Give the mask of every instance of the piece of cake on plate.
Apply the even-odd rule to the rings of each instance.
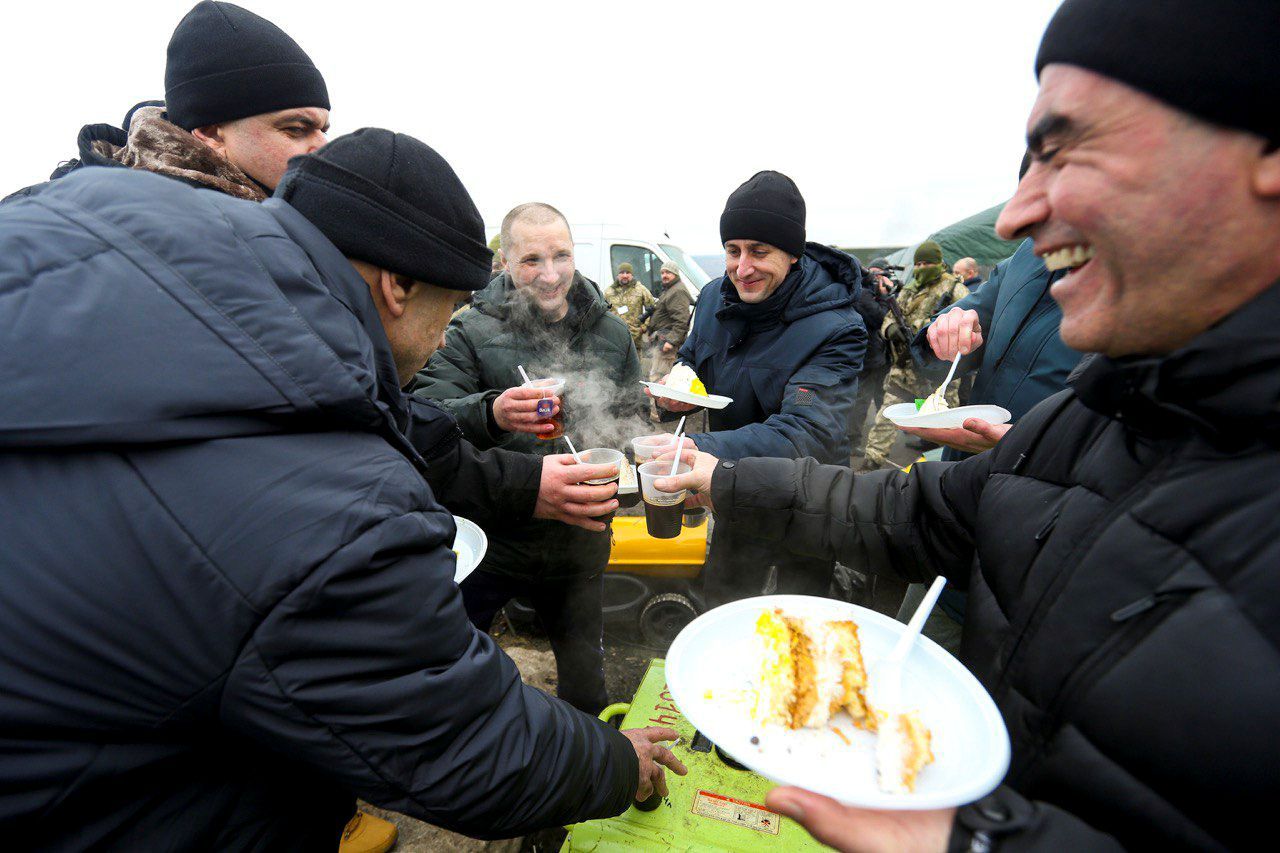
[[[887,715],[870,711],[866,698],[867,680],[856,623],[849,621],[822,621],[789,616],[779,609],[763,611],[757,619],[755,632],[760,654],[753,718],[763,724],[776,724],[792,729],[824,727],[839,710],[846,710],[856,726],[877,733],[876,759],[880,788],[889,793],[913,792],[919,771],[934,760],[929,730],[914,713]]]
[[[687,365],[679,362],[673,367],[664,384],[668,387],[677,390],[684,391],[699,396],[708,396],[708,392],[694,370]]]
[[[874,730],[874,720],[868,713],[865,698],[866,677],[856,625],[850,621],[815,621],[786,616],[779,609],[762,612],[755,627],[763,654],[758,680],[755,718],[763,723],[778,723],[793,729],[824,726],[839,709],[847,710],[855,724]]]

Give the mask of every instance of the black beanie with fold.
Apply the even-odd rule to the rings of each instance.
[[[1128,85],[1180,110],[1213,123],[1258,134],[1275,146],[1280,144],[1280,5],[1274,0],[1065,0],[1052,18],[1043,37],[1035,63],[1037,77],[1048,64],[1060,63],[1085,68]]]
[[[234,4],[206,0],[197,4],[177,26],[168,45],[165,78],[165,99],[168,121],[187,130],[281,110],[302,107],[331,108],[325,81],[306,53],[291,37],[271,22]]]
[[[492,254],[486,242],[483,219],[456,173],[436,151],[413,137],[378,128],[364,128],[338,138],[316,152],[290,159],[286,173],[275,190],[275,197],[287,202],[319,229],[346,256],[419,281],[452,290],[469,291],[482,289],[489,284]]]
[[[720,220],[721,243],[736,239],[756,240],[776,247],[797,258],[804,254],[806,235],[805,229],[806,205],[795,183],[788,177],[779,172],[766,170],[757,173],[740,186],[730,195]]]

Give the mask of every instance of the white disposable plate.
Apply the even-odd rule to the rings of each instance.
[[[1007,423],[1011,418],[1011,413],[1002,407],[991,405],[968,405],[924,415],[917,414],[915,403],[902,403],[887,407],[884,412],[885,417],[899,427],[924,428],[960,428],[967,418],[978,418],[994,424]]]
[[[706,396],[697,395],[690,392],[653,382],[641,381],[641,385],[648,387],[654,396],[665,398],[712,409],[722,409],[732,402],[732,398],[710,394]]]
[[[892,794],[879,790],[875,768],[875,735],[855,728],[845,712],[838,713],[827,728],[791,730],[781,726],[763,726],[752,720],[753,684],[759,664],[754,626],[761,612],[778,607],[789,615],[825,620],[852,620],[858,625],[865,665],[872,679],[869,691],[874,696],[876,663],[889,652],[905,625],[875,611],[831,599],[793,595],[774,595],[741,600],[705,612],[682,630],[670,648],[666,663],[666,679],[677,707],[687,719],[721,749],[751,769],[781,784],[798,786],[834,798],[846,804],[872,809],[907,810],[947,808],[975,801],[998,787],[1008,769],[1011,744],[1002,718],[990,696],[967,669],[931,640],[921,637],[909,653],[902,671],[902,701],[931,730],[934,761],[920,772],[914,793]],[[832,724],[851,740],[848,744],[831,728]]]
[[[487,536],[481,528],[470,520],[455,515],[456,533],[452,548],[456,554],[455,583],[461,583],[482,561],[487,550]]]

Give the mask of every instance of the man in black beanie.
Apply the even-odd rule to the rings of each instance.
[[[0,537],[5,543],[0,605],[0,742],[24,758],[0,763],[0,831],[13,849],[332,850],[360,798],[458,832],[489,839],[619,813],[635,798],[666,790],[660,765],[684,769],[657,741],[676,738],[668,728],[620,732],[521,682],[517,669],[490,638],[469,625],[456,582],[455,524],[435,490],[434,459],[415,449],[413,405],[401,389],[437,342],[455,301],[487,283],[489,256],[478,211],[444,159],[411,137],[371,128],[340,139],[322,153],[293,160],[277,197],[256,205],[131,169],[85,169],[0,209],[0,275],[7,295],[28,305],[22,323],[6,325],[1,348],[0,447]],[[580,479],[617,474],[614,466],[581,466]],[[107,368],[100,384],[79,381],[89,365]],[[46,393],[71,384],[82,386],[74,396]]]
[[[806,204],[793,180],[777,171],[760,171],[730,194],[719,224],[726,255],[726,275],[701,290],[691,329],[677,356],[677,363],[695,371],[708,393],[733,398],[725,408],[708,410],[709,431],[688,436],[699,449],[728,460],[752,456],[812,457],[830,463],[848,461],[848,423],[866,345],[866,329],[855,305],[860,289],[861,271],[857,262],[842,252],[806,240]],[[717,528],[703,573],[704,595],[712,606],[763,592],[776,570],[776,591],[825,596],[830,587],[833,561],[808,559],[756,545]],[[658,405],[672,412],[692,411],[694,406],[659,397]]]
[[[1280,700],[1280,549],[1275,530],[1280,511],[1280,121],[1280,13],[1268,0],[1066,0],[1048,26],[1036,64],[1040,90],[1027,124],[1032,164],[996,224],[1003,239],[1029,238],[1054,279],[1049,291],[1062,308],[1061,341],[1086,355],[1061,391],[1027,411],[992,449],[968,459],[863,475],[789,460],[746,460],[729,470],[700,458],[701,474],[672,485],[704,489],[716,506],[717,520],[813,553],[870,561],[871,570],[922,583],[941,573],[969,592],[961,658],[995,700],[1010,736],[1011,760],[1004,784],[975,804],[937,811],[874,813],[788,787],[770,792],[768,806],[801,821],[822,841],[847,850],[1228,850],[1254,847],[1273,834],[1280,749],[1274,723]],[[948,745],[937,735],[932,748],[941,766]],[[1215,270],[1215,287],[1205,289],[1202,270]],[[935,768],[925,767],[918,778],[924,792]]]
[[[238,198],[260,201],[270,196],[291,157],[311,152],[325,144],[330,104],[324,78],[294,40],[270,21],[231,3],[202,0],[179,22],[168,45],[165,77],[166,101],[145,101],[130,110],[120,129],[109,124],[85,125],[78,138],[79,158],[60,165],[49,178],[55,180],[85,165],[122,166],[163,174],[201,188],[210,188]]]

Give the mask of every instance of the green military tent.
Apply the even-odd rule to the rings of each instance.
[[[945,262],[949,265],[963,257],[972,257],[985,271],[1014,253],[1019,241],[1006,241],[999,238],[994,231],[995,223],[1005,204],[1001,203],[938,230],[927,238],[938,242],[942,249]],[[889,262],[910,269],[918,242],[902,249],[888,257]]]

